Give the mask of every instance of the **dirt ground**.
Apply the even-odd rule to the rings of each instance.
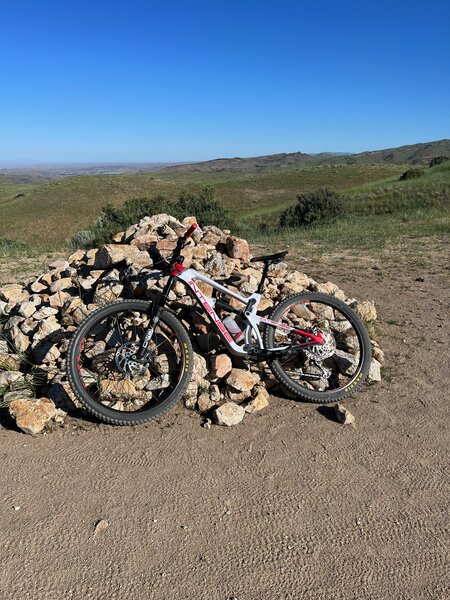
[[[398,259],[330,256],[300,264],[305,271],[320,280],[332,280],[355,297],[375,299],[379,314],[378,338],[388,359],[382,383],[368,387],[344,403],[356,417],[356,429],[333,422],[329,411],[276,396],[268,408],[233,428],[201,428],[199,416],[179,406],[160,422],[134,428],[118,428],[83,419],[70,419],[60,431],[34,438],[18,433],[4,418],[0,436],[1,459],[0,518],[0,598],[5,600],[116,599],[198,600],[365,599],[448,599],[449,580],[448,495],[449,406],[448,309],[450,298],[447,259],[441,247],[426,257]],[[110,525],[94,534],[95,524],[103,518]]]

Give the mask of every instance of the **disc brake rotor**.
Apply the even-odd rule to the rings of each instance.
[[[120,372],[127,376],[131,376],[134,377],[142,375],[147,371],[149,363],[148,357],[143,360],[137,360],[137,353],[139,348],[139,344],[135,342],[128,342],[118,348],[115,355],[115,363]]]
[[[305,348],[304,352],[308,357],[317,361],[322,361],[334,355],[336,348],[336,342],[333,335],[329,332],[320,330],[324,343],[315,345],[309,348]]]

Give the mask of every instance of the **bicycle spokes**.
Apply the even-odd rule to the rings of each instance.
[[[182,350],[176,334],[164,323],[159,323],[143,358],[139,360],[137,354],[142,339],[149,326],[149,318],[147,313],[138,311],[128,311],[104,319],[87,332],[80,348],[79,357],[79,375],[83,385],[96,400],[106,406],[119,411],[138,411],[151,404],[161,402],[174,388],[179,378]]]

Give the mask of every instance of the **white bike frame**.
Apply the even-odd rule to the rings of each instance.
[[[240,356],[248,356],[248,345],[256,345],[261,350],[265,349],[259,327],[263,324],[275,327],[278,333],[284,335],[295,332],[312,340],[303,344],[299,343],[298,346],[305,346],[323,342],[321,335],[315,335],[267,318],[256,315],[261,299],[261,294],[255,293],[245,297],[238,294],[191,268],[185,268],[177,263],[171,275],[184,283],[193,293],[205,310],[209,318],[218,331],[230,352]],[[213,308],[214,300],[204,295],[194,281],[202,281],[222,293],[233,298],[246,307],[241,317],[245,322],[244,338],[245,342],[242,346],[237,344]],[[267,352],[279,353],[288,348],[290,344],[265,350]]]

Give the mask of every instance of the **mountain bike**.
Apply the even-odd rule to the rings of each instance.
[[[176,315],[167,308],[169,295],[176,281],[182,281],[229,352],[250,361],[266,361],[282,388],[290,397],[311,402],[326,403],[340,400],[354,393],[361,385],[368,374],[371,358],[371,346],[368,334],[359,316],[345,303],[330,295],[312,292],[293,294],[276,305],[269,317],[258,315],[258,309],[271,265],[281,262],[288,252],[251,258],[251,262],[264,264],[256,293],[243,296],[192,268],[185,268],[181,252],[197,227],[195,222],[184,235],[179,237],[171,257],[166,262],[156,246],[149,248],[154,267],[168,277],[163,290],[156,300],[125,299],[112,302],[96,310],[83,321],[72,337],[68,351],[67,368],[69,382],[77,398],[86,409],[104,421],[120,425],[133,425],[158,418],[183,397],[190,380],[193,368],[193,349],[188,333]],[[211,297],[201,291],[198,282],[207,283],[213,290]]]

